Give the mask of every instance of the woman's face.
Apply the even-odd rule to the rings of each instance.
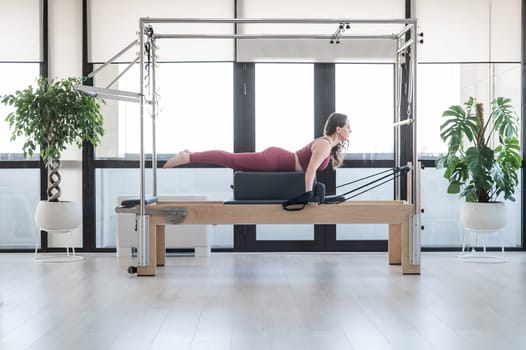
[[[352,132],[350,125],[349,119],[346,119],[346,121],[344,127],[338,127],[337,129],[338,135],[341,141],[349,140],[348,139],[349,137],[351,132]]]

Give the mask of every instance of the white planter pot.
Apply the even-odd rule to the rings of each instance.
[[[56,202],[40,201],[36,209],[34,218],[38,226],[41,230],[56,232],[68,232],[78,227],[81,222],[81,209],[79,203],[67,201]]]
[[[496,231],[506,227],[506,219],[505,202],[499,202],[484,203],[474,202],[465,202],[462,207],[460,215],[461,221],[465,229],[477,231]]]

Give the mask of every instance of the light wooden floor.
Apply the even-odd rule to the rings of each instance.
[[[404,349],[459,349],[526,349],[526,253],[507,253],[510,261],[504,264],[480,264],[459,262],[454,253],[423,253],[421,276],[401,276],[399,266],[387,266],[385,253],[223,254],[217,253],[208,258],[170,257],[157,276],[136,278],[125,273],[130,259],[117,259],[111,254],[82,254],[87,258],[81,263],[55,264],[33,263],[31,254],[0,254],[0,295],[4,296],[0,310],[0,349],[178,349],[324,349]]]

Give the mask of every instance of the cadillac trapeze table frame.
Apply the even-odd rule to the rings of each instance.
[[[300,212],[285,212],[280,205],[226,205],[221,202],[162,202],[150,205],[145,204],[146,195],[145,184],[144,119],[146,106],[151,107],[153,149],[152,153],[153,175],[153,196],[157,195],[155,120],[157,113],[157,97],[155,89],[156,78],[157,40],[164,39],[274,39],[319,39],[334,43],[344,40],[395,40],[393,59],[396,65],[395,70],[395,141],[394,154],[395,166],[401,166],[400,127],[411,127],[413,142],[410,162],[417,165],[416,80],[416,60],[418,37],[416,19],[357,20],[348,18],[328,19],[277,19],[207,18],[139,18],[139,38],[103,65],[99,69],[110,63],[124,51],[138,44],[139,48],[140,80],[140,89],[138,93],[123,92],[126,99],[140,103],[140,203],[136,208],[118,209],[118,211],[135,212],[137,216],[138,242],[138,275],[155,275],[155,265],[164,265],[164,225],[168,223],[203,224],[295,224],[382,223],[389,224],[389,263],[402,263],[402,273],[420,274],[420,172],[415,169],[408,174],[407,201],[401,200],[399,179],[394,201],[350,201],[337,205],[322,205],[318,207],[310,207]],[[337,26],[336,32],[327,34],[253,34],[221,33],[209,34],[157,33],[152,26],[173,23],[209,24],[228,23],[237,25],[262,24],[333,24]],[[376,25],[400,25],[400,32],[368,35],[353,35],[341,29],[355,24]],[[94,92],[109,98],[118,90],[99,90]],[[407,74],[407,84],[402,85],[404,70]]]

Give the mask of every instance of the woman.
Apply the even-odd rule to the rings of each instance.
[[[316,139],[294,153],[277,147],[270,147],[261,152],[233,153],[216,150],[200,152],[191,152],[187,150],[182,151],[168,159],[163,167],[167,168],[192,163],[205,163],[219,165],[242,171],[296,171],[305,173],[305,180],[306,192],[311,192],[317,170],[325,170],[331,160],[334,170],[343,163],[343,150],[348,144],[348,138],[351,132],[350,124],[347,116],[339,113],[332,113],[328,118],[324,127],[324,136]]]

